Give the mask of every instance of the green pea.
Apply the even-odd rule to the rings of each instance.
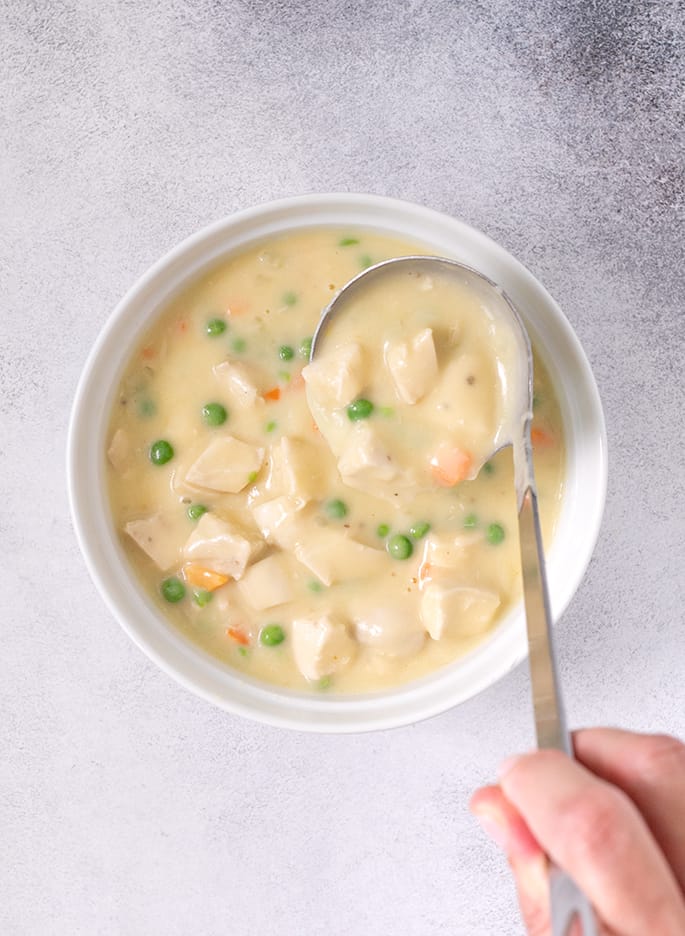
[[[495,469],[493,463],[488,461],[483,465],[483,469],[484,473],[490,475],[494,473]]]
[[[316,689],[321,691],[325,691],[330,688],[332,683],[332,679],[330,675],[327,675],[320,678],[315,684]]]
[[[226,422],[228,415],[226,408],[220,403],[213,402],[204,405],[202,409],[202,418],[206,425],[214,427],[219,426]]]
[[[270,624],[261,629],[259,637],[261,643],[265,646],[276,646],[282,643],[285,639],[285,633],[282,627],[277,624]]]
[[[361,269],[365,269],[373,265],[373,260],[369,255],[365,254],[360,256],[359,260],[359,264]]]
[[[247,344],[244,338],[240,337],[236,337],[232,342],[231,346],[232,350],[236,353],[241,353],[245,351],[247,347]]]
[[[227,323],[221,318],[213,318],[208,321],[205,326],[206,334],[211,337],[216,337],[224,333],[227,327]]]
[[[302,340],[298,348],[299,356],[308,360],[311,355],[311,350],[313,338],[312,337],[308,337]]]
[[[374,406],[372,402],[363,398],[359,398],[347,406],[347,414],[349,419],[354,422],[366,419],[370,417],[374,409]]]
[[[292,291],[287,291],[283,296],[283,303],[288,306],[292,306],[296,304],[297,300],[297,294]]]
[[[157,440],[150,446],[149,453],[149,458],[152,463],[156,465],[163,465],[169,462],[174,457],[174,450],[171,444],[165,440]]]
[[[272,433],[277,427],[277,423],[274,419],[270,421],[265,424],[265,433]]]
[[[428,533],[431,527],[429,523],[425,521],[421,521],[412,525],[409,530],[410,536],[414,539],[420,539]]]
[[[378,538],[383,538],[387,537],[390,531],[390,525],[383,523],[378,526],[376,531]]]
[[[499,524],[493,523],[488,526],[486,533],[486,538],[491,544],[496,545],[502,542],[505,537],[505,529]]]
[[[281,360],[285,361],[289,361],[293,359],[295,355],[295,352],[292,346],[284,345],[279,348],[278,356]]]
[[[309,581],[307,586],[310,591],[314,593],[318,593],[322,591],[324,587],[320,581],[314,579]]]
[[[252,484],[257,479],[258,475],[258,471],[253,471],[248,474],[247,479],[247,483]]]
[[[353,246],[359,244],[359,239],[355,237],[344,237],[339,240],[339,246],[344,247]]]
[[[200,517],[207,512],[208,508],[204,505],[199,503],[195,503],[188,506],[187,511],[187,515],[191,520],[195,521],[199,520]]]
[[[466,529],[474,529],[478,524],[478,518],[476,514],[471,513],[466,516],[463,521],[463,527]]]
[[[324,505],[325,514],[332,519],[342,519],[348,514],[348,508],[344,501],[337,499],[329,499]]]
[[[213,599],[213,593],[205,589],[199,589],[193,592],[193,600],[199,607],[204,608]]]
[[[170,577],[161,582],[161,592],[163,596],[168,602],[173,603],[181,601],[185,595],[185,587],[181,581],[176,577]]]
[[[386,545],[387,551],[391,557],[400,560],[408,559],[413,554],[413,546],[410,539],[406,536],[401,534],[396,534],[389,539]]]

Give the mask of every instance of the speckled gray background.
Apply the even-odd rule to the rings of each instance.
[[[525,668],[456,711],[412,728],[355,738],[302,736],[253,725],[211,708],[170,681],[134,648],[104,608],[85,571],[69,522],[63,467],[66,420],[80,368],[109,311],[129,285],[153,260],[195,229],[238,208],[283,195],[326,190],[356,190],[403,196],[452,213],[481,228],[520,257],[557,297],[587,349],[606,405],[611,459],[608,505],[600,542],[586,580],[559,629],[559,648],[572,721],[685,731],[684,629],[685,581],[685,458],[682,448],[685,346],[683,223],[683,33],[681,3],[484,0],[466,3],[251,0],[150,3],[5,0],[1,7],[0,264],[0,465],[3,598],[0,694],[0,932],[5,936],[68,934],[143,936],[368,936],[505,936],[522,933],[505,864],[465,811],[470,790],[492,777],[501,757],[531,744],[531,719]]]

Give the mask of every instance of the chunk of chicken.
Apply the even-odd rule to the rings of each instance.
[[[255,376],[245,364],[228,361],[224,361],[219,364],[215,365],[213,369],[214,374],[226,390],[234,404],[242,408],[252,406],[257,402],[258,392]]]
[[[320,456],[315,446],[304,440],[285,435],[278,443],[270,447],[270,471],[267,487],[275,493],[281,492],[306,502],[311,499],[322,497],[325,492],[325,477]]]
[[[430,583],[423,591],[420,607],[421,622],[432,639],[439,640],[444,636],[461,637],[475,636],[485,631],[489,627],[500,604],[500,597],[496,592],[463,585],[449,585]]]
[[[465,561],[469,561],[468,551],[476,543],[478,538],[473,534],[462,534],[448,533],[438,534],[431,532],[425,540],[422,555],[422,564],[439,567],[443,569],[455,569],[460,567]]]
[[[500,394],[497,375],[491,362],[483,355],[463,352],[446,365],[427,402],[433,410],[432,419],[452,432],[456,429],[474,452],[482,448],[487,451],[488,442],[492,442],[497,428],[499,417],[495,403]]]
[[[414,404],[427,394],[435,385],[438,373],[437,361],[432,329],[426,328],[416,333],[410,340],[386,345],[385,352],[385,360],[399,398],[407,404]]]
[[[120,427],[115,432],[112,437],[107,453],[108,460],[114,469],[119,472],[123,471],[131,453],[130,441],[128,435],[124,429]]]
[[[236,580],[242,577],[248,564],[256,557],[263,548],[263,543],[257,539],[249,537],[241,528],[208,512],[202,516],[185,544],[183,549],[184,559],[198,563],[214,571],[230,576]]]
[[[336,531],[323,529],[312,522],[297,531],[294,553],[297,560],[308,568],[320,581],[329,586],[339,581],[368,577],[381,570],[385,562],[385,554],[381,551],[364,545]]]
[[[292,645],[295,662],[301,673],[309,680],[317,680],[338,671],[350,662],[356,651],[356,645],[348,630],[346,624],[332,613],[325,613],[320,616],[297,619],[292,622]]]
[[[364,487],[375,482],[388,482],[396,479],[399,473],[398,465],[374,429],[366,423],[358,423],[349,433],[345,448],[338,461],[338,468],[344,482],[353,487]]]
[[[419,652],[425,641],[425,631],[410,607],[400,601],[391,601],[381,606],[375,606],[355,619],[355,635],[359,642],[385,655],[396,657],[406,657],[414,655]]]
[[[126,533],[155,563],[162,570],[166,570],[178,564],[180,556],[181,547],[187,526],[187,520],[159,512],[149,516],[127,522],[124,527]]]
[[[323,354],[304,368],[302,374],[308,386],[321,406],[325,408],[338,408],[346,406],[361,392],[364,383],[362,350],[359,344],[351,343]]]
[[[292,549],[297,541],[299,526],[296,520],[296,515],[304,507],[306,502],[298,498],[285,495],[260,503],[252,507],[252,514],[257,525],[268,542],[274,543],[285,549]]]
[[[237,493],[251,482],[263,464],[264,450],[246,443],[229,435],[215,437],[187,471],[185,479],[190,485],[226,493]]]
[[[249,567],[239,584],[240,591],[247,602],[257,610],[264,610],[291,601],[294,595],[291,571],[284,555],[277,553],[262,560]]]

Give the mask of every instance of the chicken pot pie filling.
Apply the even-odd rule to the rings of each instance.
[[[357,304],[337,320],[321,351],[310,364],[311,339],[322,309],[348,280],[366,266],[387,258],[429,252],[417,245],[368,231],[318,228],[292,233],[255,246],[222,262],[180,293],[160,314],[127,366],[116,395],[107,438],[108,482],[113,519],[128,557],[141,582],[175,627],[214,657],[261,681],[312,691],[366,692],[386,688],[428,674],[461,656],[483,641],[521,595],[512,462],[508,448],[486,461],[497,433],[501,376],[492,328],[473,295],[427,276],[369,286]],[[533,442],[544,538],[550,545],[563,493],[564,446],[560,410],[548,375],[536,355]]]

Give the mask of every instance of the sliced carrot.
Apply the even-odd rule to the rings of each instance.
[[[226,310],[226,314],[230,316],[238,316],[243,314],[249,309],[246,300],[234,299],[227,304]]]
[[[281,396],[281,389],[278,387],[274,387],[264,393],[264,399],[270,401],[278,401]]]
[[[423,562],[419,568],[418,573],[419,584],[422,585],[427,581],[430,581],[432,577],[431,570],[431,566],[428,562]]]
[[[227,636],[242,646],[249,646],[250,640],[248,636],[242,631],[234,627],[230,627],[226,629]]]
[[[194,563],[188,563],[183,568],[184,576],[191,585],[202,587],[209,591],[212,591],[224,585],[228,582],[228,576],[217,572],[201,565]]]
[[[531,440],[533,445],[537,448],[547,448],[553,446],[555,443],[555,438],[547,431],[539,427],[533,427],[531,431]]]
[[[142,357],[147,360],[151,360],[155,357],[156,353],[155,349],[151,346],[146,346],[142,351]]]
[[[442,445],[430,460],[432,477],[442,487],[451,487],[467,478],[472,468],[472,458],[470,454],[457,447]]]

